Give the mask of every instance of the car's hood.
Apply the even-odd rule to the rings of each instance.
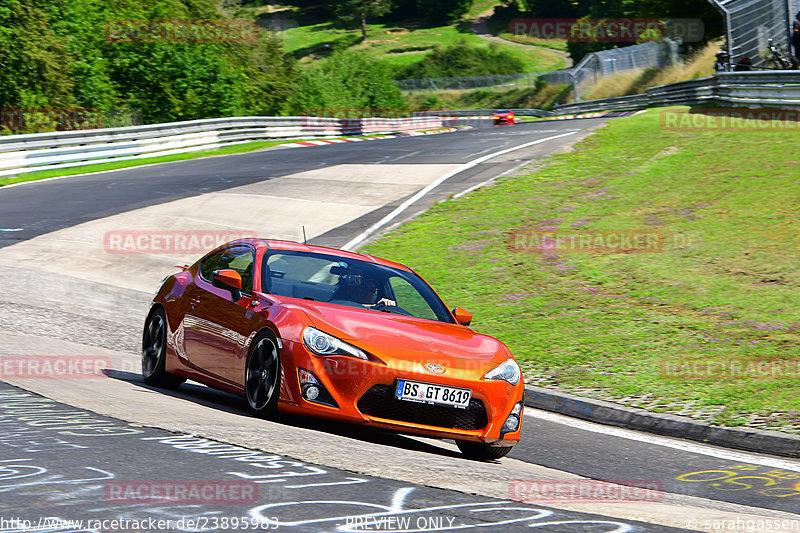
[[[304,302],[301,306],[317,328],[370,351],[373,347],[397,357],[404,353],[413,356],[417,354],[462,358],[483,361],[495,360],[502,362],[507,356],[502,344],[492,337],[476,333],[467,327],[377,311],[353,309],[341,306],[314,302]]]

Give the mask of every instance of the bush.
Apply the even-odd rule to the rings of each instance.
[[[514,74],[524,72],[525,68],[522,61],[509,53],[501,49],[493,43],[489,47],[471,46],[463,39],[450,46],[446,47],[437,47],[422,60],[403,69],[398,72],[398,79],[412,79],[450,77],[481,76],[509,74]]]
[[[329,57],[314,64],[301,75],[295,86],[295,92],[290,101],[290,108],[294,114],[317,114],[325,110],[332,112],[343,110],[397,110],[406,108],[406,102],[400,90],[394,85],[388,69],[381,63],[357,52],[345,50],[335,52]]]
[[[128,0],[121,2],[90,0],[16,0],[0,7],[0,63],[4,66],[0,80],[0,107],[30,109],[31,128],[48,130],[52,126],[36,119],[36,108],[70,108],[100,110],[104,113],[139,115],[148,123],[246,114],[273,114],[284,109],[295,73],[292,62],[283,58],[279,42],[266,36],[259,37],[255,42],[171,42],[167,39],[155,39],[151,42],[109,42],[106,38],[107,24],[113,21],[170,20],[178,19],[201,20],[218,19],[214,0]]]

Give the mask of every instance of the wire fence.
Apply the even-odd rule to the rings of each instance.
[[[588,54],[571,71],[571,75],[576,101],[580,101],[583,95],[595,85],[600,79],[620,72],[624,72],[636,69],[655,68],[664,68],[679,62],[679,42],[669,39],[664,39],[632,46],[601,51]]]
[[[578,98],[590,89],[600,78],[620,72],[641,68],[661,68],[676,63],[679,58],[679,43],[670,39],[666,39],[631,46],[588,54],[575,68],[539,73],[529,73],[505,75],[447,78],[435,78],[398,80],[394,83],[403,91],[471,90],[476,89],[503,90],[514,88],[533,87],[542,82],[552,85],[573,85],[577,92]]]
[[[722,14],[725,20],[727,49],[732,64],[736,64],[743,58],[748,58],[755,67],[765,67],[770,60],[769,43],[770,38],[781,49],[786,52],[790,51],[792,22],[800,7],[800,0],[709,0]]]
[[[524,73],[520,74],[485,76],[442,78],[433,78],[398,80],[394,83],[403,91],[428,91],[485,89],[494,90],[503,90],[515,88],[533,87],[541,73]]]

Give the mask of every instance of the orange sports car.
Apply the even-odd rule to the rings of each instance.
[[[188,378],[246,398],[251,410],[260,416],[271,416],[277,410],[364,424],[400,432],[455,439],[463,454],[473,459],[495,459],[505,456],[520,438],[523,404],[523,385],[520,368],[504,343],[469,329],[472,316],[460,308],[449,310],[431,287],[409,267],[372,256],[285,241],[241,239],[219,247],[179,273],[167,277],[156,295],[146,320],[143,336],[142,372],[146,384],[175,389]]]
[[[508,110],[498,110],[493,116],[495,125],[511,125],[515,124],[516,119],[514,111]]]

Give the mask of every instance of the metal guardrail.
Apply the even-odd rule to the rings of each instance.
[[[422,112],[406,118],[370,118],[348,119],[309,117],[245,117],[210,119],[130,127],[4,136],[0,138],[0,177],[47,169],[52,169],[213,149],[228,145],[261,140],[327,137],[367,134],[387,134],[432,129],[463,124],[470,120],[489,120],[496,109]],[[554,113],[535,109],[512,109],[519,116],[549,117],[558,114],[575,114],[681,105],[723,104],[727,106],[768,107],[800,107],[800,71],[764,71],[722,73],[717,76],[650,88],[645,94],[605,99],[557,106]]]
[[[0,177],[47,169],[53,169],[213,149],[234,144],[262,140],[336,137],[344,135],[387,134],[444,127],[440,116],[422,116],[406,118],[373,118],[347,119],[308,117],[246,117],[211,119],[118,128],[0,136]]]
[[[645,94],[596,100],[578,103],[556,106],[555,114],[563,114],[586,113],[616,110],[636,110],[651,107],[660,107],[676,105],[700,105],[713,103],[730,106],[740,106],[757,107],[762,106],[785,107],[800,107],[800,72],[792,71],[744,72],[721,73],[716,76],[649,88]]]
[[[417,117],[435,116],[444,118],[449,117],[478,117],[489,118],[501,108],[492,108],[494,109],[451,110],[440,110],[420,112],[414,112],[412,116]],[[506,108],[502,108],[513,111],[516,115],[521,116],[548,117],[553,113],[538,109]]]
[[[458,77],[430,78],[395,80],[394,83],[400,90],[408,92],[423,91],[462,90],[469,90],[483,88],[494,90],[503,90],[516,87],[534,87],[538,77],[544,74],[537,72],[501,75]]]

